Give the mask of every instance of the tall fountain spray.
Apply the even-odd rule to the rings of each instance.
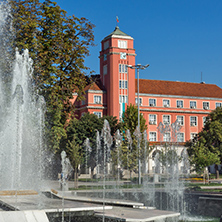
[[[32,61],[29,55],[28,50],[24,50],[22,54],[20,54],[17,49],[15,53],[15,59],[10,63],[11,69],[7,69],[2,65],[8,63],[9,59],[6,55],[5,59],[1,57],[0,74],[0,155],[0,166],[1,170],[0,175],[0,189],[5,190],[34,189],[39,190],[43,174],[45,161],[43,161],[44,153],[44,136],[43,132],[44,126],[44,117],[45,103],[44,98],[34,93],[32,77],[33,74]],[[1,49],[5,51],[4,33],[4,29],[3,27],[9,10],[5,2],[0,4],[0,23]]]

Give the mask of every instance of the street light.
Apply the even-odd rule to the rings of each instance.
[[[137,69],[137,98],[138,114],[138,126],[137,126],[140,133],[140,115],[139,111],[140,107],[139,98],[139,72],[140,68],[142,70],[146,69],[149,65],[149,64],[144,65],[138,64],[136,65],[128,65],[129,68],[133,69]],[[140,153],[140,146],[139,135],[138,137],[138,141],[137,139],[138,143],[138,181],[139,179],[138,183],[141,184],[141,170]]]

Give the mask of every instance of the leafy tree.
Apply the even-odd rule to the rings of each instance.
[[[93,170],[96,165],[96,131],[101,132],[103,127],[104,121],[106,118],[109,123],[111,128],[112,137],[113,136],[116,130],[120,128],[120,126],[116,117],[110,116],[103,116],[102,118],[98,118],[95,114],[86,113],[86,114],[82,116],[79,120],[74,118],[75,119],[70,120],[69,124],[67,128],[67,140],[68,140],[72,141],[74,137],[77,144],[79,144],[81,152],[84,156],[85,151],[84,146],[84,141],[88,138],[91,144],[92,150],[88,163],[92,170],[93,172]],[[64,144],[68,143],[65,139]]]
[[[136,106],[131,104],[129,105],[131,106],[127,106],[127,108],[123,115],[123,130],[125,130],[129,129],[131,133],[131,134],[135,131],[137,126],[138,126],[138,110]],[[143,131],[147,129],[146,121],[142,114],[140,112],[140,132],[145,132]]]
[[[142,159],[144,158],[144,144],[142,143],[143,139],[143,133],[147,128],[146,121],[142,114],[140,112],[140,131],[141,135],[140,142],[140,149],[138,152],[138,148],[137,139],[134,133],[135,132],[138,125],[138,111],[137,107],[131,104],[129,105],[131,106],[127,106],[126,112],[123,115],[123,119],[122,128],[124,139],[125,146],[123,146],[124,159],[124,163],[127,163],[127,167],[130,171],[131,172],[132,170],[136,170],[138,166],[138,165],[137,161],[139,152],[140,154],[139,158]],[[127,141],[126,133],[127,129],[130,130],[131,135],[133,143],[132,144],[132,149],[130,150],[125,149]]]
[[[33,80],[38,90],[38,93],[44,96],[47,104],[46,123],[49,141],[49,145],[55,152],[59,151],[61,142],[66,136],[65,125],[69,119],[73,118],[74,114],[74,108],[70,101],[74,91],[78,93],[81,99],[86,81],[85,72],[88,68],[84,64],[85,57],[89,55],[89,46],[93,44],[94,39],[93,32],[93,26],[86,18],[78,18],[73,15],[69,17],[66,12],[59,7],[56,3],[49,0],[45,0],[42,4],[37,0],[10,0],[11,4],[15,34],[14,47],[17,47],[20,53],[27,48],[33,61]]]
[[[69,158],[71,161],[71,163],[74,169],[74,187],[77,188],[78,188],[78,167],[82,162],[82,155],[80,151],[80,146],[76,142],[74,137],[72,141],[69,140],[67,144],[66,143],[66,147],[67,149]]]
[[[210,113],[206,119],[205,125],[202,131],[198,133],[197,137],[193,140],[190,141],[185,144],[188,148],[188,153],[190,157],[191,161],[191,163],[195,165],[195,169],[198,171],[203,171],[204,167],[214,164],[220,164],[222,161],[222,108],[219,107]]]

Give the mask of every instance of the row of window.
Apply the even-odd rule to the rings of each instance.
[[[119,64],[119,73],[128,73],[128,68],[126,64]]]
[[[128,103],[128,96],[124,95],[120,95],[119,98],[119,103]]]
[[[122,89],[127,89],[128,87],[128,82],[124,80],[119,80],[119,88]],[[120,103],[127,103],[129,97],[120,95],[119,100]],[[96,96],[95,94],[94,99],[94,103],[101,104],[101,96]],[[149,102],[150,106],[155,106],[156,102],[156,99],[149,99]],[[203,102],[203,108],[205,109],[209,109],[209,102]],[[183,101],[179,100],[177,100],[177,107],[183,107]],[[163,100],[163,105],[165,106],[169,106],[169,100]],[[196,108],[194,101],[190,101],[190,108]],[[222,103],[220,103],[216,102],[216,108],[218,107],[222,107]],[[140,105],[142,104],[142,100],[143,99],[139,98]],[[137,98],[135,98],[135,101],[137,105]],[[82,105],[84,103],[85,105],[85,102],[82,101]]]
[[[184,106],[184,101],[182,100],[177,100],[177,108],[183,108]],[[163,106],[166,107],[170,107],[170,100],[166,99],[163,99]],[[156,99],[151,98],[150,100],[149,98],[149,106],[156,106]],[[197,108],[197,102],[195,101],[190,101],[190,108],[193,109]],[[209,102],[203,102],[203,109],[209,109],[210,107]],[[218,107],[222,107],[222,103],[216,102],[215,105],[216,109]],[[142,104],[142,98],[139,98],[139,102],[141,106]],[[135,101],[137,105],[137,98],[135,98]]]
[[[157,132],[149,132],[149,141],[155,142],[156,140],[157,142]],[[176,141],[179,142],[185,142],[184,137],[184,133],[177,133],[176,137]],[[163,141],[165,142],[169,142],[173,141],[171,139],[171,135],[168,131],[168,133],[165,133],[163,136]],[[190,139],[194,139],[197,135],[197,133],[191,133],[190,135]]]
[[[128,81],[126,80],[119,80],[119,88],[122,89],[127,89],[128,87]]]
[[[157,123],[157,116],[154,114],[150,114],[149,117],[149,124],[152,125],[156,125]],[[163,124],[171,124],[171,116],[169,115],[163,115]],[[190,116],[190,126],[197,126],[197,116]],[[177,116],[177,121],[180,125],[184,125],[184,116]],[[203,125],[205,125],[206,119],[206,117],[203,117]]]
[[[118,40],[118,48],[121,48],[126,49],[127,47],[127,41],[125,40]],[[104,49],[105,51],[108,47],[109,49],[109,40],[105,42],[104,43]]]

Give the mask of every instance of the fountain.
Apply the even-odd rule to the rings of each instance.
[[[47,162],[45,157],[46,153],[43,130],[44,125],[45,99],[33,91],[32,73],[33,75],[32,62],[26,49],[21,55],[16,49],[14,62],[11,62],[11,68],[6,71],[4,64],[10,64],[9,56],[0,55],[0,170],[0,190],[5,191],[14,190],[13,196],[16,196],[16,202],[14,210],[20,210],[16,204],[27,202],[30,206],[22,207],[28,210],[33,203],[33,209],[44,209],[49,214],[53,212],[56,216],[51,216],[51,221],[56,221],[54,217],[61,218],[63,222],[67,216],[67,210],[73,216],[72,210],[77,207],[67,207],[67,201],[65,195],[69,195],[69,199],[73,201],[79,200],[84,201],[79,196],[70,192],[68,188],[68,182],[66,178],[71,169],[71,165],[64,152],[61,153],[62,176],[61,181],[61,186],[62,194],[60,197],[56,190],[54,194],[50,194],[62,199],[62,201],[54,200],[56,202],[44,201],[41,204],[35,203],[39,201],[36,197],[32,197],[20,200],[17,195],[20,191],[27,190],[34,190],[41,193],[44,184],[46,167]],[[115,150],[113,147],[113,141],[109,124],[105,119],[102,132],[97,132],[96,141],[96,177],[98,186],[97,191],[88,192],[84,195],[103,199],[102,200],[102,220],[105,221],[105,212],[107,203],[130,207],[140,215],[141,209],[137,212],[134,208],[141,208],[147,210],[153,210],[157,207],[162,210],[175,211],[185,213],[183,191],[185,186],[179,181],[180,177],[177,163],[171,160],[179,161],[175,154],[176,146],[172,146],[168,140],[167,152],[163,153],[157,152],[154,158],[155,168],[152,176],[150,176],[147,161],[149,154],[146,130],[142,135],[138,129],[134,132],[127,130],[125,138],[118,130],[114,136],[115,142]],[[128,179],[131,179],[130,158],[133,151],[133,142],[131,136],[133,132],[139,146],[143,149],[138,149],[135,158],[138,166],[139,176],[139,186],[131,188],[128,186],[137,184],[131,183],[127,183],[127,189],[123,188],[123,183],[121,179],[122,171],[128,172]],[[10,11],[5,2],[0,4],[0,38],[1,43],[0,47],[1,51],[7,54],[7,47],[4,41],[8,33],[3,29]],[[172,130],[172,134],[175,139],[180,127],[176,123],[171,125],[160,125],[159,130],[162,136]],[[85,168],[87,171],[89,163],[88,160],[92,151],[89,139],[85,140]],[[88,208],[90,212],[101,209],[96,206],[88,205],[84,203],[80,211],[82,215]],[[189,166],[187,159],[187,154],[184,150],[183,155],[183,174],[189,173],[186,168]],[[126,147],[126,159],[122,159],[123,154],[121,150],[123,143],[123,139]],[[154,187],[162,181],[164,182],[164,187],[159,189]],[[121,210],[123,213],[118,217],[121,218],[127,211]],[[166,172],[164,176],[160,175],[162,171]],[[102,189],[99,188],[99,184],[102,184]],[[46,209],[52,207],[57,209]],[[175,142],[174,138],[171,142]],[[94,200],[90,199],[90,203]],[[6,202],[9,201],[6,197]],[[78,201],[78,208],[80,204]]]
[[[1,87],[1,113],[2,113],[0,122],[1,122],[0,140],[1,168],[2,169],[0,178],[2,182],[0,185],[0,190],[7,189],[14,190],[25,189],[32,189],[41,190],[40,181],[43,175],[44,162],[42,160],[44,153],[44,147],[42,130],[44,127],[44,98],[37,95],[38,94],[33,94],[31,87],[32,83],[31,81],[32,75],[32,61],[29,57],[28,50],[25,50],[21,56],[17,50],[15,56],[15,61],[13,65],[12,76],[12,81],[8,83],[8,87],[5,89]],[[0,80],[1,81],[0,86],[4,84],[4,80],[2,77]],[[37,177],[33,176],[35,171],[39,174]]]

